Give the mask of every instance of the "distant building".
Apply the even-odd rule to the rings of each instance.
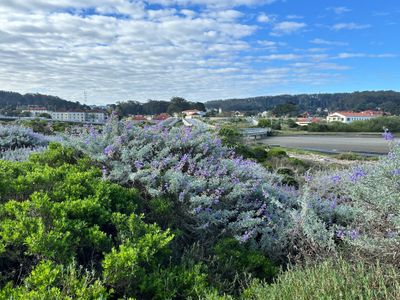
[[[239,111],[235,111],[233,114],[234,117],[244,117],[244,114],[243,113]]]
[[[130,118],[134,121],[145,121],[148,119],[143,115],[135,115]]]
[[[315,118],[311,117],[306,117],[308,118],[297,118],[295,122],[297,125],[302,126],[306,126],[312,123],[318,123],[319,121],[319,119],[314,117]]]
[[[188,110],[182,111],[182,115],[183,114],[185,115],[185,119],[186,118],[201,117],[205,115],[205,113],[201,111],[194,109],[192,110]]]
[[[327,122],[335,122],[350,123],[354,121],[363,121],[372,119],[378,117],[382,116],[385,114],[381,111],[377,111],[367,110],[369,111],[357,112],[346,111],[336,112],[328,115],[327,118]]]
[[[47,114],[51,116],[52,120],[68,122],[78,122],[85,123],[83,122],[94,123],[105,123],[106,118],[104,113],[100,111],[50,111],[43,107],[30,107],[23,112],[30,112],[32,117],[36,117],[43,113]]]
[[[106,117],[104,113],[100,111],[88,111],[90,112],[85,112],[85,120],[86,122],[101,123],[105,123],[106,119]]]
[[[43,113],[49,113],[47,109],[48,108],[36,106],[29,106],[28,109],[24,110],[21,111],[24,112],[29,112],[33,118]]]
[[[167,119],[171,117],[170,116],[168,113],[162,113],[153,117],[153,120],[162,121]]]
[[[75,122],[85,122],[86,120],[85,116],[85,112],[71,112],[65,111],[59,112],[61,111],[55,112],[50,112],[49,110],[48,114],[50,114],[51,118],[54,120],[58,121]]]

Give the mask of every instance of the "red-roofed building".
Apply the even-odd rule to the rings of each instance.
[[[295,122],[296,124],[300,126],[304,126],[308,125],[312,123],[318,123],[319,121],[319,119],[314,117],[310,117],[306,118],[297,118]]]
[[[131,117],[133,121],[145,121],[147,120],[145,116],[141,115],[135,115]]]
[[[171,117],[170,116],[168,113],[162,113],[153,117],[153,120],[162,121],[167,119]]]
[[[328,115],[327,118],[327,122],[335,122],[350,123],[354,121],[363,121],[382,116],[385,114],[381,111],[375,111],[369,110],[367,111],[360,112],[344,111],[336,112]]]
[[[182,111],[182,114],[186,115],[185,116],[185,118],[192,118],[198,116],[203,117],[205,113],[196,109],[192,109],[194,110],[188,110]]]

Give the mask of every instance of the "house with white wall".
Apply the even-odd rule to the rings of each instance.
[[[41,107],[31,107],[24,111],[31,112],[32,117],[36,117],[43,113],[50,115],[52,120],[68,122],[93,123],[105,123],[106,118],[104,113],[100,111],[51,111]]]
[[[369,111],[358,112],[346,111],[341,111],[332,113],[327,116],[327,122],[338,122],[347,123],[345,124],[351,123],[355,121],[363,121],[372,119],[378,117],[383,116],[383,112],[379,111],[373,111],[369,110]]]

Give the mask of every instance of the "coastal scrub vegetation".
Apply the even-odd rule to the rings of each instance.
[[[289,159],[284,151],[241,147],[234,131],[221,128],[219,132],[201,128],[165,127],[158,125],[140,127],[130,122],[120,121],[115,116],[100,130],[87,126],[78,134],[49,137],[22,127],[4,126],[0,128],[0,263],[0,299],[300,299],[322,298],[333,299],[397,299],[400,295],[399,275],[400,181],[400,147],[387,130],[383,137],[391,146],[391,153],[374,163],[360,163],[345,169],[308,171],[305,165],[302,180],[289,181],[300,176],[289,169],[270,167],[275,159]],[[21,156],[20,149],[32,152]]]

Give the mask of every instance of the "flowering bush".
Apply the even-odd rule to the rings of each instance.
[[[142,128],[112,120],[101,133],[91,130],[72,140],[72,144],[103,164],[103,176],[124,185],[138,187],[149,200],[161,196],[165,199],[171,199],[176,219],[180,220],[180,229],[184,228],[191,237],[212,243],[222,235],[233,235],[240,241],[262,250],[272,258],[279,259],[291,255],[318,257],[325,257],[349,246],[353,250],[358,249],[361,255],[378,255],[386,257],[392,256],[399,241],[399,201],[400,147],[393,144],[393,150],[389,156],[374,164],[365,163],[353,168],[335,172],[320,172],[306,177],[307,183],[298,190],[281,184],[281,178],[254,162],[237,156],[232,150],[222,145],[218,135],[203,128],[165,128],[161,126],[149,126]],[[385,131],[384,138],[390,140],[394,137]]]
[[[50,141],[60,140],[56,137],[50,137],[34,132],[32,129],[19,126],[11,125],[0,125],[0,160],[23,161],[28,160],[30,154],[34,153],[43,152]]]
[[[11,125],[8,126],[0,125],[0,150],[6,150],[20,148],[30,148],[40,146],[44,146],[48,144],[49,138],[41,134],[36,133],[31,129],[23,127]]]
[[[222,144],[216,133],[212,133],[203,128],[192,129],[187,127],[175,127],[170,129],[158,126],[137,127],[130,123],[123,123],[113,120],[104,129],[102,133],[90,130],[78,137],[72,138],[71,143],[104,165],[104,176],[112,180],[125,185],[138,187],[149,198],[163,196],[172,200],[176,208],[176,217],[184,221],[183,227],[193,236],[209,241],[214,240],[225,233],[233,235],[242,242],[250,241],[253,245],[261,248],[273,257],[278,257],[285,253],[287,245],[285,241],[286,230],[292,223],[291,210],[296,207],[296,190],[281,185],[279,177],[267,171],[260,165],[252,161],[243,159]]]
[[[307,236],[325,236],[324,246],[332,250],[334,243],[345,246],[354,258],[356,253],[364,257],[377,258],[399,264],[400,255],[397,251],[400,241],[400,146],[393,141],[393,135],[386,131],[383,137],[391,143],[391,151],[388,156],[382,158],[378,163],[372,164],[365,163],[355,167],[333,173],[327,172],[319,173],[307,178],[307,183],[300,198],[303,207],[300,218],[313,221],[302,228]]]

